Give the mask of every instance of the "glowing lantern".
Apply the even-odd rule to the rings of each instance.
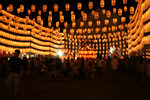
[[[93,9],[91,12],[92,15],[95,15],[95,11]]]
[[[116,5],[116,0],[111,0],[111,5],[114,6]]]
[[[116,13],[116,8],[113,8],[113,13]]]
[[[134,14],[134,7],[130,7],[130,14]]]
[[[123,0],[123,4],[127,4],[127,0]]]
[[[73,34],[74,34],[74,29],[70,29],[70,33]]]
[[[41,13],[42,13],[40,9],[38,12],[39,17],[40,15],[41,17]]]
[[[97,12],[95,12],[94,17],[96,19],[100,18],[99,17],[99,13]]]
[[[112,17],[111,16],[111,11],[107,11],[106,16],[108,18]]]
[[[65,22],[64,23],[64,27],[67,27],[67,24],[69,23]]]
[[[119,29],[122,30],[124,29],[124,25],[119,25]]]
[[[47,5],[43,5],[43,12],[46,12],[47,10]]]
[[[82,8],[82,3],[78,3],[77,6],[78,10],[81,10]]]
[[[100,26],[101,23],[100,20],[97,20],[96,22],[97,26]]]
[[[52,22],[52,16],[48,16],[48,22]]]
[[[72,27],[75,27],[76,26],[76,22],[72,22]]]
[[[81,16],[83,16],[84,12],[85,11],[81,11]]]
[[[60,17],[60,22],[63,23],[64,21],[64,16],[62,14]]]
[[[37,21],[39,24],[41,20],[41,16],[37,16]]]
[[[105,25],[108,25],[109,24],[109,20],[105,19]]]
[[[122,9],[118,9],[118,15],[121,16],[122,16]]]
[[[31,10],[29,8],[27,12],[28,12],[28,16],[29,15],[31,14]]]
[[[25,16],[26,21],[29,21],[29,16]]]
[[[63,15],[63,12],[61,11],[60,10],[59,15]]]
[[[13,12],[13,5],[11,3],[9,6],[9,11],[12,12]]]
[[[89,2],[89,9],[93,9],[93,2]]]
[[[117,18],[113,18],[113,24],[116,24],[117,22]]]
[[[112,26],[112,31],[115,31],[115,26]]]
[[[49,16],[52,16],[52,11],[49,11]]]
[[[88,21],[88,26],[92,26],[92,21]]]
[[[24,12],[24,5],[20,5],[20,12]]]
[[[88,29],[88,33],[90,34],[91,33],[91,29],[89,27]]]
[[[96,28],[95,31],[97,33],[99,33],[100,29],[101,28]]]
[[[85,12],[83,15],[83,21],[86,21],[87,19],[87,14]]]
[[[56,22],[56,26],[58,29],[59,25],[59,21]]]
[[[106,13],[105,9],[102,9],[102,14],[105,14]]]
[[[58,10],[58,5],[56,3],[54,6],[54,12],[57,12]]]
[[[71,15],[71,21],[74,22],[76,18],[76,16],[75,15]]]
[[[127,12],[127,6],[124,6],[124,12]]]
[[[130,15],[129,18],[129,20],[132,20],[132,15]]]
[[[111,27],[108,27],[108,31],[111,31]]]
[[[43,18],[40,23],[41,25],[42,27],[44,22],[43,21]]]
[[[104,8],[105,4],[105,2],[106,1],[102,0],[100,2],[100,7],[103,8]]]
[[[20,8],[17,8],[17,13],[20,14]]]
[[[69,11],[70,9],[70,4],[66,4],[65,7],[66,11]]]
[[[126,17],[121,17],[121,22],[125,22],[126,21]]]
[[[10,7],[8,5],[7,10],[9,13],[10,11]]]
[[[71,15],[74,15],[74,11],[71,11]]]
[[[80,27],[83,27],[84,26],[84,22],[81,21],[80,23]]]
[[[2,4],[0,4],[0,10],[2,10]]]
[[[35,5],[31,5],[31,11],[34,12],[35,12]]]

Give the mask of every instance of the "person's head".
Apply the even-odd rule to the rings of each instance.
[[[19,57],[20,53],[20,50],[15,50],[15,57]]]

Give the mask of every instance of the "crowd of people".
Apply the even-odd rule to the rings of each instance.
[[[97,56],[97,59],[85,58],[87,59],[81,58],[77,58],[76,60],[72,58],[67,57],[69,58],[62,59],[58,57],[56,58],[49,58],[51,59],[45,58],[34,58],[28,59],[25,57],[22,59],[19,58],[20,51],[18,50],[15,51],[15,56],[10,58],[9,60],[6,58],[1,58],[0,61],[0,75],[2,79],[6,80],[6,84],[9,89],[13,79],[15,84],[14,97],[15,97],[17,93],[19,82],[20,78],[21,78],[33,75],[39,77],[42,81],[45,80],[50,80],[54,81],[59,80],[70,80],[89,79],[97,79],[102,77],[102,73],[105,72],[110,74],[111,77],[112,75],[112,80],[117,80],[117,74],[119,71],[126,72],[127,72],[129,68],[128,63],[126,60],[122,60],[117,58],[117,56],[115,56],[112,58],[108,57],[108,59],[102,59],[102,56],[100,55]]]

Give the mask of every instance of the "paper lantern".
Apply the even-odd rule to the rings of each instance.
[[[10,7],[9,6],[6,8],[8,13],[9,11],[10,13]]]
[[[126,17],[121,17],[121,22],[125,22],[126,21]]]
[[[116,8],[113,8],[113,13],[116,13]]]
[[[56,22],[56,26],[58,29],[59,25],[59,21]]]
[[[105,25],[108,25],[109,24],[109,20],[105,19]]]
[[[84,22],[81,21],[80,23],[80,27],[83,27],[84,26]]]
[[[127,12],[127,6],[124,6],[124,12]]]
[[[88,33],[90,34],[91,33],[91,29],[89,27],[88,29]]]
[[[100,7],[103,8],[104,8],[105,4],[105,2],[106,1],[102,0],[100,2]]]
[[[42,13],[40,9],[38,12],[39,17],[40,15],[41,17],[41,13]]]
[[[122,16],[122,9],[118,9],[118,15],[121,16]]]
[[[61,11],[59,11],[59,15],[63,15],[63,12]]]
[[[114,6],[116,5],[116,0],[111,0],[111,5]]]
[[[96,22],[97,26],[100,26],[101,23],[100,20],[97,20]]]
[[[75,27],[76,26],[76,22],[72,22],[72,27]]]
[[[85,11],[81,11],[81,16],[83,16],[84,12]]]
[[[80,10],[82,9],[82,3],[78,3],[77,5],[77,9]]]
[[[130,7],[130,14],[134,14],[134,7],[132,7],[134,6]]]
[[[74,29],[70,29],[70,33],[73,34],[74,34]]]
[[[31,11],[34,12],[35,12],[35,5],[31,5]]]
[[[62,14],[60,17],[60,22],[63,23],[64,21],[64,16]]]
[[[48,26],[51,27],[52,23],[50,22],[49,21]]]
[[[44,23],[43,20],[43,18],[40,23],[41,25],[42,27]]]
[[[20,12],[24,12],[24,5],[20,5]]]
[[[65,7],[66,11],[69,11],[70,9],[70,4],[66,4]]]
[[[112,26],[112,31],[115,31],[115,26]]]
[[[89,2],[89,9],[93,9],[93,2]]]
[[[69,23],[65,22],[64,23],[64,27],[67,27],[67,24]]]
[[[48,22],[52,22],[52,16],[48,16]]]
[[[99,17],[99,13],[97,12],[95,12],[94,17],[96,19],[100,18]]]
[[[17,13],[20,14],[20,8],[17,8]]]
[[[92,27],[90,26],[92,26],[92,21],[88,21],[88,26]]]
[[[12,12],[13,12],[13,5],[11,3],[9,6],[9,11]]]
[[[0,4],[0,10],[2,10],[2,4]]]
[[[95,28],[95,32],[98,33],[99,33],[100,29],[101,28]]]
[[[74,22],[76,18],[76,16],[75,15],[71,15],[71,21]]]
[[[31,14],[31,10],[29,8],[27,12],[28,12],[28,16],[29,15]]]
[[[49,16],[52,16],[52,11],[49,11]]]
[[[95,10],[92,10],[91,13],[93,15],[95,15]]]
[[[127,0],[123,0],[123,4],[127,4]]]
[[[41,16],[37,16],[37,21],[39,24],[41,20]]]
[[[111,17],[111,11],[108,10],[106,14],[106,17],[109,18]]]
[[[102,9],[102,14],[105,14],[106,13],[105,9]]]
[[[47,12],[47,5],[43,5],[43,12]]]
[[[54,6],[54,12],[57,12],[58,10],[58,5],[56,3]]]
[[[83,21],[86,21],[87,19],[87,15],[88,14],[84,13],[82,19],[83,17]]]
[[[124,29],[124,25],[119,25],[119,29],[122,30]]]
[[[129,18],[130,22],[132,19],[132,15],[130,15]]]
[[[111,27],[108,27],[108,31],[111,31]]]
[[[113,24],[116,24],[117,22],[117,18],[113,18]]]

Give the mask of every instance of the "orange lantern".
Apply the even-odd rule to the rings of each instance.
[[[127,0],[123,0],[123,4],[127,4]]]
[[[100,18],[99,17],[99,13],[97,12],[95,12],[94,17],[96,19]]]
[[[111,5],[114,6],[116,5],[116,0],[111,0]]]
[[[74,34],[74,29],[70,29],[70,33],[73,34]]]
[[[83,16],[84,12],[85,11],[81,11],[81,16]]]
[[[127,6],[124,6],[124,12],[127,12]]]
[[[109,18],[111,17],[111,11],[108,10],[106,14],[106,17]]]
[[[10,3],[9,8],[10,12],[13,12],[13,5],[11,4]]]
[[[126,21],[126,17],[121,17],[121,22],[125,22]]]
[[[70,9],[70,4],[66,4],[65,7],[66,11],[69,11]]]
[[[59,15],[63,15],[63,12],[61,11],[60,10]]]
[[[83,15],[83,21],[86,21],[87,19],[87,14],[85,12]]]
[[[95,10],[92,10],[91,13],[93,15],[95,15]]]
[[[46,12],[47,10],[47,5],[43,5],[43,12]]]
[[[132,20],[132,15],[130,15],[129,18],[129,20]]]
[[[103,8],[104,8],[105,4],[105,2],[106,1],[102,0],[100,2],[100,7]]]
[[[10,7],[8,5],[7,10],[9,13],[10,11]]]
[[[72,22],[72,27],[75,27],[76,26],[76,22]]]
[[[17,8],[17,13],[20,14],[20,8]]]
[[[109,20],[105,19],[105,25],[108,25],[109,24]]]
[[[81,10],[82,8],[82,3],[78,3],[77,6],[78,10]]]
[[[49,16],[52,16],[52,11],[49,11]]]
[[[42,27],[44,22],[43,21],[43,18],[40,23],[41,25]]]
[[[132,7],[134,6],[130,7],[130,14],[134,14],[134,7]]]
[[[60,17],[60,22],[63,23],[64,21],[64,16],[62,14]]]
[[[101,28],[95,28],[95,32],[98,33],[99,33],[100,29]]]
[[[102,14],[105,14],[106,13],[105,9],[102,9]]]
[[[71,15],[74,15],[74,11],[71,11]]]
[[[122,9],[118,9],[118,15],[121,16],[122,16]]]
[[[51,27],[52,23],[50,22],[48,22],[48,26]]]
[[[40,15],[41,17],[41,13],[42,13],[40,9],[38,12],[39,17]]]
[[[0,10],[2,10],[2,4],[0,4]]]
[[[113,18],[113,24],[116,24],[117,22],[117,18]]]
[[[72,16],[71,14],[71,21],[74,22],[76,18],[77,17],[73,14]]]
[[[88,26],[92,27],[90,26],[92,26],[92,21],[88,21]]]
[[[58,5],[56,3],[54,6],[54,12],[57,12],[58,10]]]
[[[59,21],[56,22],[56,26],[58,29],[59,25]]]
[[[27,12],[28,12],[28,16],[29,15],[31,14],[31,10],[29,8]]]
[[[113,8],[113,13],[116,13],[116,8]]]
[[[111,31],[111,27],[108,27],[108,31]]]
[[[37,16],[37,21],[39,24],[41,20],[41,16]]]
[[[84,22],[81,21],[80,23],[80,27],[83,27],[84,26]]]
[[[115,26],[112,26],[112,31],[115,31]]]
[[[48,22],[52,22],[52,16],[48,16]]]
[[[101,23],[100,20],[97,20],[96,22],[97,26],[100,26]]]
[[[35,12],[35,5],[31,5],[31,11],[34,12]]]
[[[67,27],[67,24],[69,23],[65,22],[64,23],[64,27]]]
[[[89,9],[93,9],[93,2],[89,2]]]
[[[20,12],[24,12],[24,5],[20,5]]]

